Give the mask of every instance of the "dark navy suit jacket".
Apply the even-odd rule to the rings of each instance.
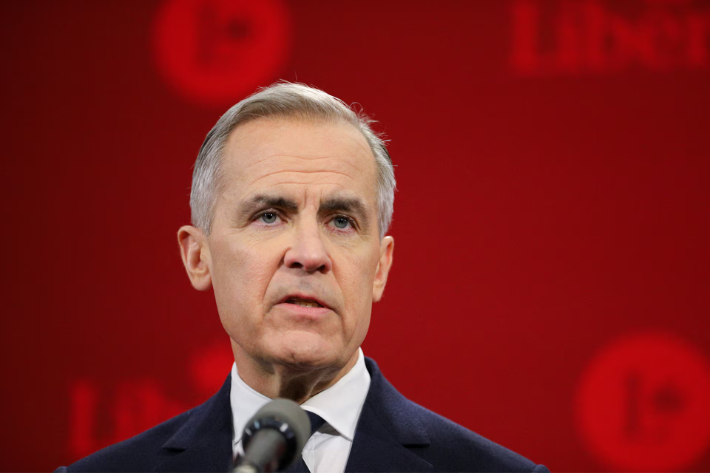
[[[352,472],[546,472],[547,469],[444,418],[406,399],[384,378],[375,362],[366,357],[366,365],[372,380],[357,427],[346,470]],[[161,424],[137,436],[99,451],[67,467],[59,468],[57,472],[145,472],[150,471],[173,472],[228,472],[232,466],[232,422],[230,402],[230,377],[218,392],[203,404]]]

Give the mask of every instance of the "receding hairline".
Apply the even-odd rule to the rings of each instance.
[[[266,115],[250,114],[246,114],[244,118],[234,125],[229,131],[225,142],[228,143],[236,131],[240,128],[251,123],[262,121],[269,122],[286,122],[321,125],[348,125],[358,132],[363,139],[374,159],[374,153],[369,144],[367,137],[360,128],[358,123],[341,116],[334,116],[318,115],[306,112],[294,111],[295,112],[285,113],[279,112]]]
[[[346,119],[339,117],[313,116],[305,116],[295,113],[293,114],[276,114],[264,116],[258,116],[250,117],[236,124],[229,132],[224,142],[224,146],[220,152],[219,161],[219,167],[224,170],[224,161],[233,142],[236,132],[241,128],[249,124],[261,122],[270,122],[274,123],[278,122],[320,125],[339,125],[348,126],[357,133],[361,140],[360,144],[372,160],[375,179],[378,180],[378,166],[377,159],[373,151],[367,138],[360,128]],[[223,177],[223,173],[219,173],[216,180],[217,193],[222,193]]]

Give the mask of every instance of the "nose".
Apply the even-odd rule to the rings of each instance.
[[[303,269],[305,271],[311,273],[316,271],[326,273],[332,269],[332,262],[326,249],[318,224],[314,222],[313,224],[305,224],[298,225],[294,228],[295,234],[293,243],[284,256],[284,264],[289,268]]]

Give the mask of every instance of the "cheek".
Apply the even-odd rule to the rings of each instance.
[[[225,244],[213,255],[214,267],[213,284],[220,311],[225,309],[231,312],[243,306],[248,310],[258,313],[254,304],[260,304],[273,274],[278,261],[274,262],[264,256],[272,253],[262,249],[246,246]]]
[[[342,257],[343,263],[340,268],[336,268],[340,274],[335,274],[340,281],[340,285],[348,308],[356,314],[354,315],[363,316],[370,313],[372,302],[372,289],[377,261],[371,256],[370,252],[364,253],[358,253],[354,252],[345,254]]]

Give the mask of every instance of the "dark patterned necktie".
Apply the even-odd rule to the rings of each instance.
[[[319,429],[325,424],[325,420],[318,415],[309,411],[306,411],[311,423],[311,436]],[[301,455],[300,458],[292,465],[284,471],[290,473],[310,473],[310,472],[304,461]]]

